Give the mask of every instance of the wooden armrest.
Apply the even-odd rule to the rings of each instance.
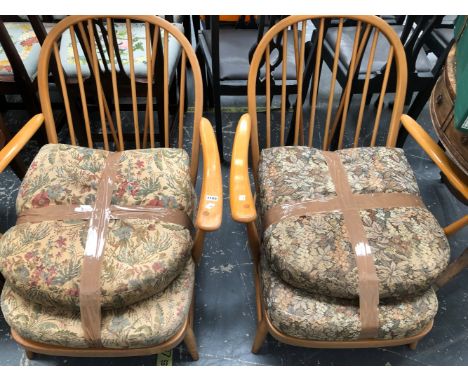
[[[14,135],[12,139],[0,150],[0,173],[4,170],[28,142],[41,126],[44,121],[44,117],[43,114],[38,114],[33,117],[22,127],[18,133]]]
[[[198,211],[196,219],[196,227],[204,231],[212,231],[216,230],[220,227],[222,219],[223,196],[223,192],[221,169],[219,154],[215,136],[211,124],[206,118],[202,118],[200,126],[200,138],[202,147],[203,159],[203,174],[201,194]]]
[[[447,156],[443,150],[417,122],[408,115],[402,115],[401,120],[404,127],[440,169],[454,188],[461,193],[463,197],[468,199],[468,178]]]
[[[231,163],[230,178],[230,203],[232,218],[236,221],[246,223],[256,220],[256,212],[255,205],[250,185],[250,181],[248,171],[248,152],[251,129],[251,123],[249,114],[244,114],[240,119],[237,128],[234,140]]]

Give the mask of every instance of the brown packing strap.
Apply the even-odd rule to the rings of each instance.
[[[358,210],[347,208],[353,205],[353,194],[347,178],[347,175],[337,153],[333,152],[323,152],[329,168],[332,179],[335,185],[336,192],[344,220],[344,224],[347,230],[352,247],[356,256],[356,260],[358,272],[358,284],[360,311],[361,329],[360,338],[374,338],[378,336],[379,320],[378,312],[379,298],[379,291],[378,280],[371,251]]]
[[[94,347],[102,347],[101,336],[101,287],[100,279],[105,242],[106,235],[110,218],[110,207],[115,178],[117,171],[117,165],[121,156],[121,152],[111,152],[107,157],[101,177],[97,188],[95,205],[91,213],[80,280],[79,296],[80,304],[81,322],[85,337],[89,340]]]
[[[267,210],[263,218],[263,226],[265,231],[271,225],[278,223],[279,221],[288,217],[297,216],[301,216],[340,210],[340,204],[337,197],[332,197],[325,199],[308,200],[297,202],[293,202],[286,204],[274,206]],[[374,193],[372,194],[352,194],[352,205],[346,207],[349,209],[361,210],[362,209],[385,208],[410,207],[425,207],[419,196],[413,194],[393,193]]]
[[[162,207],[140,206],[126,206],[110,205],[110,220],[127,219],[146,219],[181,225],[193,232],[194,230],[193,223],[187,214],[181,210]],[[51,205],[46,207],[28,209],[28,210],[18,216],[16,224],[31,223],[39,223],[45,221],[68,220],[89,220],[94,206],[86,205]]]
[[[346,172],[337,153],[324,151],[322,153],[326,159],[336,192],[336,197],[314,200],[310,200],[275,206],[266,211],[263,217],[264,230],[283,219],[292,216],[302,216],[325,212],[340,211],[343,215],[344,221],[355,256],[358,272],[358,286],[361,328],[360,338],[376,338],[378,334],[379,322],[378,314],[379,296],[379,288],[374,261],[359,212],[362,209],[408,207],[425,207],[418,195],[395,193],[353,194],[349,184]]]

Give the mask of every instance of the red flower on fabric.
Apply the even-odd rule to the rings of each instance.
[[[136,164],[138,168],[143,168],[145,165],[144,161],[140,160],[137,160]]]
[[[28,260],[29,260],[35,256],[35,253],[33,252],[29,252],[25,254],[25,259]]]
[[[126,190],[129,183],[128,181],[122,181],[120,184],[116,193],[118,198],[122,198],[123,194],[124,196],[125,190]]]
[[[33,36],[35,37],[31,37],[20,42],[20,45],[23,46],[31,46],[38,42],[38,41],[37,37]]]
[[[65,238],[61,236],[56,240],[56,246],[57,248],[61,248],[65,246],[66,244],[66,238]]]
[[[164,269],[162,265],[159,263],[153,263],[152,268],[155,272],[159,272]]]
[[[32,200],[32,205],[34,208],[38,208],[48,206],[50,203],[49,196],[48,198],[48,193],[45,191],[43,191],[35,196]]]
[[[129,185],[128,189],[130,189],[130,194],[134,197],[136,196],[139,191],[138,184],[137,182],[130,182]]]
[[[67,291],[68,295],[76,297],[79,295],[79,290],[77,288],[73,288]]]
[[[147,203],[147,206],[156,207],[163,206],[163,204],[159,199],[155,198],[151,200]]]

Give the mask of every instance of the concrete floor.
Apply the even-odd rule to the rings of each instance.
[[[269,335],[258,356],[250,352],[256,326],[256,320],[252,263],[248,248],[246,231],[243,225],[234,222],[230,216],[228,191],[229,165],[225,162],[222,167],[224,186],[224,208],[223,225],[219,231],[207,235],[202,262],[197,270],[195,324],[195,333],[199,344],[200,361],[192,362],[183,344],[173,350],[172,359],[173,365],[468,365],[468,271],[464,271],[454,280],[438,292],[439,308],[433,329],[420,343],[414,352],[405,346],[390,348],[341,350],[306,349],[281,344]],[[404,148],[418,181],[424,202],[443,226],[468,213],[468,208],[459,202],[441,182],[438,169],[417,146],[412,139],[408,139]],[[0,365],[156,365],[157,356],[126,358],[106,358],[102,359],[53,357],[39,355],[32,361],[26,359],[24,352],[10,337],[8,326],[0,313]],[[9,169],[0,175],[0,233],[13,226],[15,219],[15,199],[20,182]],[[223,129],[225,140],[226,158],[229,159],[234,131],[239,117],[244,112],[237,107],[246,103],[242,97],[223,99],[223,103],[230,106],[229,111],[223,112]],[[453,258],[459,255],[468,244],[468,229],[466,228],[449,239]],[[19,127],[24,119],[22,114],[9,112],[6,121],[10,127]],[[426,107],[417,121],[431,131],[431,121]],[[38,148],[33,145],[26,150],[26,161],[30,160]],[[204,115],[214,122],[213,112],[208,110]]]

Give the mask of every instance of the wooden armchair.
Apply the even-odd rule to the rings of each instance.
[[[251,64],[248,83],[248,112],[239,121],[234,142],[230,180],[230,203],[233,220],[246,224],[254,265],[258,323],[252,351],[258,353],[268,333],[281,342],[310,348],[353,348],[408,345],[412,348],[430,331],[437,308],[437,298],[432,287],[439,283],[448,270],[449,248],[446,237],[467,223],[467,216],[443,230],[421,201],[415,178],[402,150],[394,147],[401,122],[404,126],[459,190],[468,197],[467,182],[420,126],[403,113],[408,76],[405,52],[398,36],[388,24],[374,16],[291,16],[281,21],[267,32],[256,49]],[[313,74],[310,83],[304,84],[300,75],[298,97],[293,115],[293,127],[289,132],[291,146],[285,146],[288,114],[284,102],[276,112],[267,102],[265,113],[259,112],[256,95],[257,75],[262,60],[269,61],[269,43],[275,37],[295,25],[305,33],[311,21],[317,25]],[[354,77],[348,73],[341,89],[336,86],[341,44],[335,44],[330,76],[320,75],[326,24],[337,23],[339,37],[347,20],[354,21],[349,69],[353,74],[360,54],[366,46],[360,37],[363,33],[372,36],[367,67],[363,75],[362,97],[355,110],[349,109]],[[376,110],[366,105],[373,61],[379,36],[386,41],[387,52],[379,52],[387,57]],[[391,66],[395,71],[393,107],[389,115],[382,111]],[[249,144],[255,195],[254,199],[249,180]],[[298,71],[304,71],[304,43],[301,43]],[[331,151],[333,125],[336,127],[336,151]],[[307,94],[311,101],[303,106]]]
[[[164,55],[157,55],[164,72],[163,81],[155,84],[162,88],[164,119],[164,141],[156,148],[153,105],[155,79],[149,64],[146,77],[147,129],[142,132],[143,122],[138,114],[133,54],[130,47],[128,83],[132,90],[133,112],[127,113],[119,108],[121,79],[116,70],[116,56],[110,55],[112,93],[103,93],[94,35],[95,21],[111,25],[115,16],[70,16],[58,23],[45,40],[39,60],[38,81],[42,113],[32,118],[0,152],[0,171],[4,169],[44,122],[50,144],[43,147],[33,162],[19,192],[17,225],[5,233],[0,242],[0,268],[6,280],[2,296],[3,315],[11,327],[13,337],[26,351],[29,358],[35,353],[84,357],[132,356],[153,354],[168,350],[184,341],[193,359],[199,359],[193,328],[194,264],[200,261],[205,233],[218,229],[221,223],[223,197],[219,157],[214,133],[209,122],[202,117],[203,92],[200,69],[194,51],[182,32],[165,20],[154,16],[131,16],[124,21],[130,37],[133,21],[144,24],[147,63],[155,60],[158,38],[161,32]],[[95,117],[88,108],[87,98],[91,90],[85,89],[81,63],[75,60],[83,125],[72,117],[66,74],[61,63],[58,43],[65,31],[72,36],[74,54],[78,51],[76,42],[78,33],[89,49],[99,121],[103,142],[97,145],[92,136],[91,124]],[[185,88],[187,61],[193,71],[194,113],[185,115],[182,95],[177,134],[169,136],[168,36],[180,43],[182,66],[181,94]],[[58,137],[49,91],[48,74],[53,59],[58,71],[68,126]],[[194,190],[199,164],[200,144],[203,156],[202,186],[196,216]],[[34,242],[21,243],[25,229],[35,237]],[[187,125],[193,126],[191,137],[184,137],[184,117]],[[23,274],[17,266],[19,257],[29,270]],[[110,33],[107,42],[112,53],[115,41]],[[77,146],[79,129],[86,140]],[[112,106],[115,111],[113,118],[105,109]],[[23,252],[31,244],[36,250]],[[145,139],[150,148],[142,149]]]

